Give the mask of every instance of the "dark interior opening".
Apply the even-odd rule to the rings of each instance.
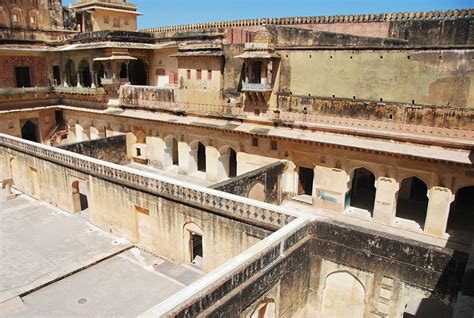
[[[60,67],[58,65],[54,65],[53,68],[53,77],[54,83],[55,85],[59,85],[61,82]]]
[[[15,67],[15,71],[16,87],[30,87],[32,86],[31,79],[31,72],[30,67]]]
[[[424,228],[428,203],[427,190],[427,186],[423,181],[416,177],[410,177],[403,180],[400,186],[397,203],[396,216],[400,218],[413,220],[419,224],[421,228]]]
[[[83,211],[87,209],[88,207],[88,202],[87,195],[86,195],[82,193],[80,193],[80,210]]]
[[[132,85],[147,85],[148,83],[148,77],[145,64],[140,60],[135,60],[130,62],[129,67],[129,79]]]
[[[468,186],[470,187],[465,187],[458,190],[455,196],[455,200],[451,204],[447,227],[447,232],[454,238],[459,241],[466,241],[471,242],[471,237],[474,232],[474,186]]]
[[[193,233],[191,233],[191,238],[192,258],[192,262],[195,262],[196,257],[201,256],[199,257],[203,257],[202,237],[203,236]]]
[[[62,110],[56,110],[55,113],[55,121],[57,125],[59,125],[63,123],[64,121],[63,113]]]
[[[206,152],[205,147],[202,143],[198,143],[198,149],[197,153],[198,159],[198,171],[206,172]]]
[[[122,63],[121,66],[120,72],[119,74],[120,78],[127,78],[127,68],[125,63]]]
[[[22,127],[21,132],[22,138],[28,140],[36,142],[39,142],[39,133],[37,125],[32,122],[29,120],[27,121],[26,121]]]
[[[252,65],[251,72],[250,83],[261,83],[261,74],[262,62],[253,62]]]
[[[299,194],[303,194],[311,196],[312,194],[313,187],[314,171],[313,169],[304,167],[300,167],[299,170],[299,185],[300,183],[299,190]]]
[[[83,83],[82,83],[84,87],[91,87],[92,83],[92,79],[90,71],[88,67],[86,67],[82,69],[82,77]]]
[[[173,137],[172,150],[172,159],[173,165],[179,165],[179,157],[178,146],[178,142],[175,137],[174,139]]]
[[[364,168],[359,168],[354,171],[350,195],[350,205],[358,208],[367,210],[373,212],[375,200],[376,191],[375,184],[375,175],[368,170]]]
[[[230,147],[229,160],[229,177],[236,177],[237,175],[237,155],[235,151],[231,148]]]

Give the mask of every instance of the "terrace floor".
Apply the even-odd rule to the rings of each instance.
[[[201,277],[201,273],[190,266],[181,266],[165,260],[137,248],[127,241],[101,230],[82,218],[63,211],[46,203],[35,200],[24,195],[20,195],[13,200],[0,203],[0,317],[133,317],[145,311]]]

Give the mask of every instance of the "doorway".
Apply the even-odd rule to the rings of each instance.
[[[15,73],[16,87],[31,87],[32,85],[31,76],[31,72],[30,67],[15,67]]]
[[[299,189],[298,194],[301,195],[305,195],[312,196],[313,188],[314,170],[310,168],[304,167],[300,167],[299,170]]]

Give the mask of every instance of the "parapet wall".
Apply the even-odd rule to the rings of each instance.
[[[60,146],[59,148],[101,160],[118,164],[126,164],[130,162],[127,156],[127,150],[126,135],[118,135],[109,137],[91,140],[75,143]]]
[[[434,11],[410,13],[408,12],[393,13],[373,14],[345,15],[325,16],[314,16],[296,17],[274,18],[246,19],[203,23],[196,23],[162,27],[141,29],[140,32],[155,33],[194,30],[214,28],[226,28],[243,27],[273,25],[294,25],[317,24],[346,23],[384,22],[399,21],[432,20],[440,20],[470,17],[474,14],[474,9],[463,9],[461,10]]]

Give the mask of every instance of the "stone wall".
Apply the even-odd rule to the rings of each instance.
[[[129,160],[127,156],[127,150],[126,135],[117,135],[119,136],[114,136],[80,142],[60,146],[59,148],[101,160],[123,165],[129,163]]]
[[[305,48],[300,50],[282,49],[278,51],[281,56],[281,66],[280,86],[273,89],[288,94],[300,96],[332,97],[368,101],[440,106],[474,107],[474,95],[470,83],[469,75],[472,70],[471,60],[474,55],[474,51],[468,49],[464,50],[409,50],[403,49],[389,50],[385,48],[378,50],[338,50]]]
[[[462,280],[467,260],[467,254],[416,242],[398,237],[319,219],[308,226],[300,223],[298,230],[284,240],[284,247],[275,244],[270,245],[271,236],[254,247],[267,243],[267,249],[257,252],[254,257],[220,278],[193,296],[194,285],[177,294],[175,299],[159,305],[143,314],[148,317],[164,314],[180,317],[203,316],[232,316],[249,317],[256,313],[263,303],[274,304],[274,309],[267,308],[267,313],[276,317],[365,317],[373,315],[384,317],[403,317],[407,304],[418,301],[429,300],[431,306],[444,310],[443,314],[451,312]],[[239,258],[243,259],[248,255],[244,253]],[[272,236],[285,230],[281,229]],[[173,309],[172,302],[176,304]]]
[[[436,135],[440,133],[436,128],[446,128],[460,130],[464,130],[469,135],[469,131],[474,130],[474,109],[470,108],[446,107],[425,107],[418,105],[390,102],[364,101],[360,100],[326,97],[320,97],[297,95],[291,95],[283,93],[279,93],[277,102],[281,120],[295,120],[302,121],[304,118],[303,113],[307,113],[306,120],[309,122],[317,122],[322,120],[324,116],[335,118],[337,117],[346,119],[348,125],[352,121],[361,123],[366,120],[373,121],[377,121],[379,125],[384,125],[386,130],[391,130],[391,124],[407,124],[411,126],[402,130],[408,131],[412,129],[425,130],[432,130],[432,134]]]
[[[167,179],[161,180],[160,176],[121,166],[51,147],[25,141],[12,137],[0,135],[0,179],[13,178],[15,187],[27,194],[42,200],[50,202],[65,210],[74,211],[73,188],[72,184],[76,182],[83,183],[87,191],[90,218],[93,223],[107,230],[118,234],[166,258],[182,263],[190,263],[189,250],[185,228],[186,224],[194,224],[203,231],[204,262],[203,267],[205,272],[210,271],[254,244],[277,229],[292,221],[296,217],[273,210],[271,206],[248,201],[237,196],[189,184],[188,186]]]
[[[286,164],[283,162],[277,162],[238,176],[211,186],[213,189],[246,197],[250,197],[252,188],[258,183],[263,184],[263,192],[264,196],[263,201],[274,204],[280,204],[282,200],[282,195],[281,190],[280,179],[283,172],[286,168]]]

